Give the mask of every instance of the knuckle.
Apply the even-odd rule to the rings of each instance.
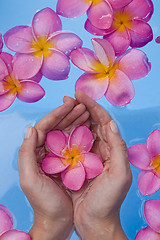
[[[120,145],[121,147],[124,152],[127,152],[127,147],[126,142],[122,139],[121,138]]]

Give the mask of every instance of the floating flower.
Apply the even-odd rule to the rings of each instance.
[[[147,23],[150,19],[153,13],[154,7],[153,9],[153,4],[151,0],[134,0],[129,4],[121,9],[115,10],[113,14],[113,21],[112,25],[109,30],[100,29],[101,27],[97,28],[92,24],[90,20],[87,20],[85,27],[87,31],[95,35],[101,35],[111,43],[115,50],[117,56],[121,54],[127,50],[129,46],[134,47],[132,48],[142,47],[152,40],[153,38],[153,34],[152,29],[148,23]]]
[[[160,130],[156,130],[151,133],[147,139],[147,140],[146,144],[137,144],[132,146],[128,148],[128,152],[129,160],[134,166],[140,169],[142,169],[138,176],[138,186],[141,193],[146,196],[146,195],[150,195],[156,192],[160,187]]]
[[[0,239],[3,240],[14,240],[12,239],[21,240],[31,240],[30,235],[26,233],[18,230],[13,229],[13,218],[11,212],[4,206],[0,204]]]
[[[3,46],[2,34],[0,32],[0,53],[1,53]]]
[[[82,15],[87,11],[87,14],[89,19],[94,26],[98,28],[107,29],[111,27],[113,20],[113,9],[118,9],[123,7],[132,1],[133,0],[66,0],[58,0],[57,7],[57,13],[65,17],[71,18],[78,17]]]
[[[37,74],[40,70],[46,78],[54,80],[62,80],[67,78],[70,70],[70,64],[68,56],[72,50],[82,46],[82,42],[80,38],[75,34],[61,31],[62,27],[61,21],[59,17],[53,10],[49,8],[45,8],[38,12],[34,15],[32,23],[32,27],[24,26],[15,27],[9,30],[4,36],[4,40],[7,47],[11,50],[18,53],[16,56],[17,59],[14,65],[14,71],[18,79],[25,78],[30,78]]]
[[[89,152],[91,149],[94,141],[93,136],[90,130],[85,126],[79,126],[73,130],[70,136],[63,132],[58,130],[49,132],[47,135],[46,142],[48,148],[50,149],[51,153],[47,155],[44,159],[42,163],[42,169],[45,173],[50,174],[54,174],[61,173],[61,177],[64,185],[69,188],[73,190],[79,190],[82,186],[86,178],[91,179],[95,177],[101,173],[103,169],[103,165],[100,159],[96,154]]]
[[[152,199],[145,202],[144,209],[144,215],[147,222],[149,226],[148,226],[145,228],[140,230],[137,234],[135,240],[159,240],[160,238],[160,217],[159,219],[160,213],[160,200],[156,199]]]
[[[2,111],[8,108],[14,101],[16,97],[20,100],[26,102],[30,103],[35,102],[39,100],[44,96],[45,92],[41,86],[38,83],[41,79],[42,76],[41,73],[37,73],[32,79],[18,79],[16,74],[14,71],[14,64],[16,64],[16,58],[13,58],[13,56],[7,53],[1,53],[0,56],[0,111]]]
[[[131,101],[134,96],[134,88],[131,80],[137,79],[143,77],[149,73],[151,66],[146,55],[142,51],[135,49],[127,50],[123,55],[119,57],[115,60],[115,54],[114,50],[112,46],[107,40],[103,39],[92,39],[92,42],[95,53],[87,48],[82,48],[72,51],[70,57],[72,61],[75,65],[81,69],[86,72],[77,80],[75,88],[82,91],[88,95],[95,100],[99,99],[104,95],[111,104],[118,106],[123,106],[127,104]]]
[[[160,36],[159,36],[155,39],[156,43],[160,43]]]

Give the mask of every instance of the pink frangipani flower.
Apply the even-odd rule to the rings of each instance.
[[[147,222],[149,226],[148,226],[145,228],[140,230],[137,234],[135,240],[159,240],[160,238],[160,204],[160,200],[156,199],[152,199],[145,202],[144,209],[144,215]]]
[[[134,88],[131,80],[138,79],[143,77],[147,75],[151,68],[151,64],[148,62],[148,58],[142,51],[135,49],[127,50],[123,55],[119,57],[115,60],[115,52],[111,44],[107,40],[103,39],[92,39],[92,42],[95,53],[89,49],[85,48],[80,48],[73,51],[70,56],[71,59],[74,64],[85,72],[77,81],[75,86],[76,90],[81,90],[95,100],[102,98],[104,94],[108,101],[114,105],[119,106],[123,106],[129,103],[133,99],[134,95]]]
[[[142,47],[152,40],[153,38],[153,34],[152,29],[148,23],[147,23],[150,19],[153,13],[154,7],[153,9],[153,4],[151,0],[133,0],[133,1],[123,8],[121,9],[115,10],[113,13],[113,21],[112,25],[109,29],[105,30],[100,27],[98,28],[93,25],[89,19],[86,22],[85,27],[87,31],[95,35],[104,36],[104,38],[108,40],[112,45],[115,49],[116,55],[120,55],[127,50],[129,46],[134,47],[132,48]]]
[[[91,22],[94,26],[98,28],[107,29],[111,27],[113,20],[113,9],[118,9],[123,7],[132,1],[133,0],[66,0],[58,0],[57,7],[57,13],[65,17],[71,18],[78,17],[82,15],[86,12],[87,12],[88,17]]]
[[[61,173],[62,183],[68,188],[72,190],[79,190],[82,186],[86,178],[91,179],[99,175],[103,170],[103,165],[101,160],[96,154],[89,152],[91,149],[94,141],[93,136],[90,130],[85,126],[80,126],[75,128],[69,136],[65,133],[61,131],[55,130],[57,131],[52,131],[47,134],[46,143],[48,148],[50,149],[51,153],[46,156],[43,161],[41,166],[43,171],[47,174],[54,174]]]
[[[128,148],[128,152],[129,160],[134,166],[143,170],[139,173],[138,178],[138,186],[141,193],[146,196],[155,193],[160,187],[160,130],[156,130],[151,133],[147,139],[147,140],[146,144],[137,144],[132,146]]]
[[[159,36],[155,39],[156,43],[160,43],[160,36]]]
[[[0,204],[0,239],[3,240],[11,240],[15,239],[18,240],[31,240],[30,235],[26,233],[18,230],[13,229],[13,218],[11,212],[4,206]]]
[[[76,34],[66,32],[62,32],[62,25],[61,21],[59,17],[53,10],[49,8],[45,8],[38,12],[34,15],[32,23],[32,27],[25,26],[21,26],[15,27],[9,30],[4,36],[4,40],[7,47],[11,50],[17,53],[16,56],[16,62],[14,65],[14,71],[18,79],[30,78],[37,74],[40,71],[46,78],[54,80],[62,80],[67,78],[70,70],[70,64],[68,56],[72,50],[82,46],[82,41]]]
[[[14,71],[14,65],[16,61],[11,54],[2,52],[0,55],[0,111],[2,111],[6,109],[11,106],[14,101],[16,97],[20,100],[29,103],[35,102],[39,100],[45,95],[45,91],[44,90],[38,83],[41,79],[42,78],[42,74],[37,72],[36,76],[32,77],[32,79],[20,79],[16,78],[16,75]]]

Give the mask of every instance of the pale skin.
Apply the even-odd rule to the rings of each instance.
[[[54,240],[69,239],[74,227],[80,239],[88,240],[92,239],[119,240],[128,240],[121,226],[119,214],[121,205],[130,187],[132,179],[131,171],[129,167],[126,144],[122,139],[114,122],[110,116],[100,105],[83,93],[79,91],[75,93],[76,100],[69,97],[64,97],[64,104],[47,115],[37,123],[35,127],[29,127],[22,145],[19,152],[19,162],[18,160],[21,187],[29,201],[34,211],[34,223],[29,233],[32,240]],[[47,132],[56,129],[63,130],[69,133],[78,125],[86,124],[92,131],[96,139],[92,151],[100,156],[104,164],[104,171],[96,178],[85,183],[81,190],[74,192],[69,191],[64,188],[59,175],[55,177],[51,176],[46,176],[41,170],[40,165],[46,152],[44,145]]]

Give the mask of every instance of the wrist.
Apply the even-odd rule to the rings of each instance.
[[[42,240],[40,239],[47,240],[67,240],[68,238],[71,234],[73,230],[73,220],[70,218],[63,218],[56,220],[58,219],[51,219],[45,216],[43,216],[39,214],[35,214],[34,219],[34,223],[29,233],[31,237],[32,240]]]
[[[94,218],[86,217],[80,220],[75,224],[77,233],[82,240],[91,240],[89,239],[96,240],[100,240],[98,239],[105,240],[127,240],[127,238],[122,228],[120,221],[119,215],[113,218],[104,219],[98,218]]]

